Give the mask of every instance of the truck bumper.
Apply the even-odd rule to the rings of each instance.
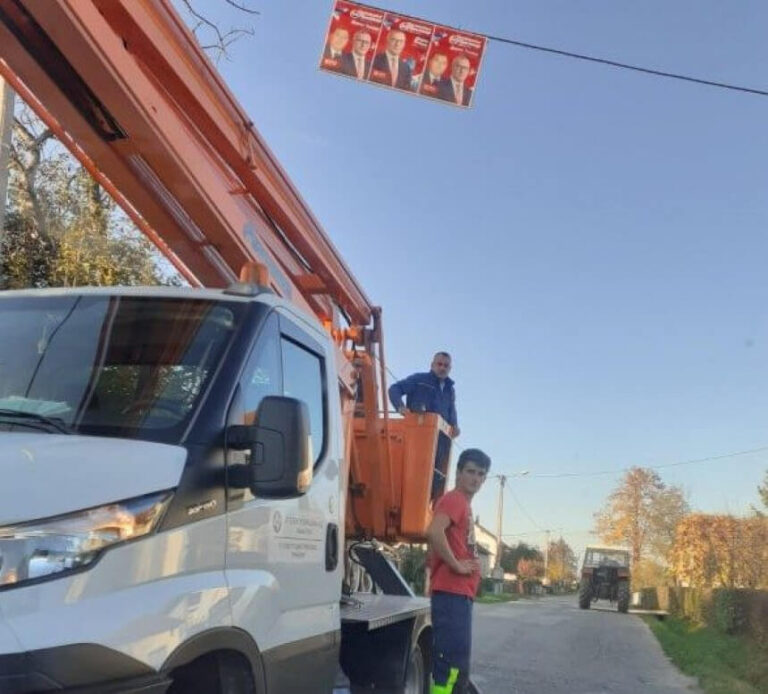
[[[171,683],[166,676],[153,671],[145,665],[125,655],[100,646],[85,644],[77,644],[30,652],[0,655],[0,693],[5,694],[38,694],[51,691],[60,694],[165,694]]]

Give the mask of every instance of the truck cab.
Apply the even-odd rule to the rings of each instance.
[[[15,694],[50,691],[332,692],[337,674],[342,640],[343,519],[346,484],[342,423],[332,341],[313,319],[269,292],[242,286],[232,291],[172,288],[39,290],[3,292],[0,301],[0,691]],[[427,619],[412,603],[397,621],[409,619],[407,644],[423,641]],[[221,662],[238,674],[243,687],[200,683],[222,669]]]

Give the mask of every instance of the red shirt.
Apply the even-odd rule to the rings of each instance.
[[[434,510],[435,514],[444,513],[451,521],[445,532],[448,543],[457,560],[477,558],[475,543],[474,524],[470,503],[466,496],[458,490],[452,490],[439,499]],[[480,580],[479,570],[465,576],[453,572],[433,550],[430,555],[431,590],[456,594],[474,598],[477,592]]]

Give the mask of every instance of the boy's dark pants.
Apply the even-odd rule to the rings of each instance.
[[[433,682],[430,694],[467,694],[470,667],[473,600],[465,596],[444,592],[432,592],[431,604],[433,631],[433,665],[432,670]]]

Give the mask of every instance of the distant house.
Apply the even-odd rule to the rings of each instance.
[[[484,578],[490,577],[494,565],[495,553],[492,554],[483,544],[478,543],[476,547],[481,569],[481,576]]]
[[[496,565],[497,545],[497,538],[495,534],[483,526],[479,521],[479,517],[476,517],[474,528],[475,534],[475,540],[481,566],[481,573],[484,578],[490,577],[493,569]],[[508,544],[502,543],[503,547],[508,548]]]

